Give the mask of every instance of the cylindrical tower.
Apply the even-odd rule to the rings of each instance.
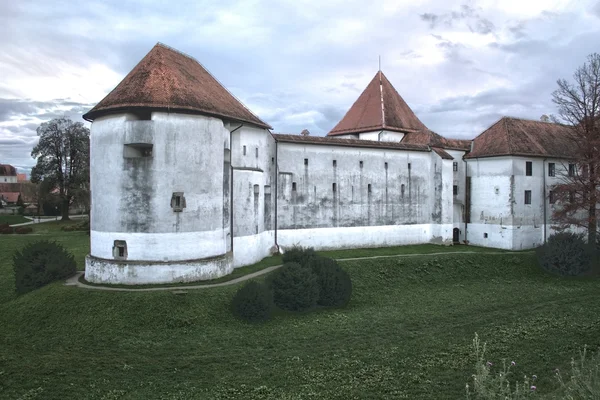
[[[231,249],[231,152],[229,127],[232,123],[269,127],[245,108],[195,60],[159,43],[148,54],[105,99],[83,117],[92,122],[90,143],[91,229],[91,252],[86,261],[85,280],[97,283],[135,284],[185,282],[217,278],[231,272],[233,268]]]

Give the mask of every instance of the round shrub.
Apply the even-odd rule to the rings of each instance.
[[[270,319],[273,306],[273,296],[271,290],[264,284],[254,281],[250,281],[239,289],[234,296],[231,303],[233,312],[237,317],[249,322],[258,322],[265,321]]]
[[[538,262],[542,268],[550,272],[570,276],[578,275],[587,271],[590,269],[594,253],[594,246],[588,246],[583,236],[584,235],[567,232],[553,234],[548,238],[547,243],[537,249]]]
[[[269,280],[269,284],[272,289],[274,302],[280,309],[291,311],[304,311],[312,309],[316,306],[319,295],[319,287],[316,276],[310,268],[301,265],[297,263],[286,263],[279,269],[274,272]]]
[[[320,290],[317,304],[323,306],[343,307],[349,303],[352,293],[352,282],[348,273],[341,268],[334,259],[323,257],[317,257],[311,261],[310,267],[317,277]]]
[[[283,263],[297,263],[303,266],[307,266],[310,262],[314,258],[318,257],[314,249],[312,248],[303,248],[299,246],[294,246],[289,249],[285,250],[282,259]]]
[[[13,255],[13,267],[15,275],[15,284],[17,293],[22,294],[33,290],[43,286],[53,281],[65,279],[76,273],[76,264],[73,255],[60,245],[54,242],[44,241],[38,241],[27,245]]]

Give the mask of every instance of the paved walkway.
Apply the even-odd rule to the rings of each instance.
[[[59,216],[51,218],[44,218],[38,219],[34,217],[30,217],[27,216],[23,217],[30,220],[30,222],[15,224],[9,225],[12,227],[17,227],[29,225],[42,223],[60,220],[61,217]],[[72,219],[80,219],[85,218],[88,216],[86,215],[70,215],[69,217]]]
[[[80,271],[66,281],[65,285],[70,286],[76,286],[81,288],[108,291],[134,292],[155,291],[178,291],[187,290],[206,289],[225,286],[232,285],[269,273],[281,267],[281,264],[276,266],[268,267],[259,271],[228,281],[213,284],[162,287],[146,288],[123,288],[104,286],[94,286],[82,283],[78,280],[84,272]],[[393,258],[424,256],[451,255],[454,254],[482,254],[489,255],[514,254],[509,252],[485,252],[463,251],[458,251],[454,252],[422,253],[374,256],[351,258],[337,259],[338,262],[351,261],[366,259]]]

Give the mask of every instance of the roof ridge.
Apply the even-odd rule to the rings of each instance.
[[[382,124],[382,128],[386,128],[385,117],[385,106],[383,98],[383,91],[382,72],[380,68],[379,73],[379,84],[380,98],[381,112]]]
[[[508,118],[504,117],[502,119],[505,132],[506,132],[506,140],[508,149],[511,154],[513,151],[512,145],[512,141],[510,139],[510,130],[509,130],[507,122]]]

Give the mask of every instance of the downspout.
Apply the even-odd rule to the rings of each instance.
[[[547,241],[547,220],[546,199],[546,158],[544,158],[543,163],[542,176],[543,174],[543,207],[544,229],[544,233],[543,237],[545,245]]]
[[[233,151],[232,134],[243,126],[244,126],[243,122],[241,125],[234,129],[230,131],[230,181],[231,188],[230,191],[230,236],[231,252],[233,257],[234,243],[234,208],[233,197],[234,199],[233,193],[234,189],[233,180],[234,176],[233,171],[234,173],[233,160]]]
[[[275,185],[274,191],[272,190],[272,194],[274,192],[275,200],[274,225],[274,236],[275,246],[279,252],[278,238],[277,234],[278,230],[278,176],[278,142],[275,138],[275,167],[274,165],[275,173],[275,177],[274,179]]]
[[[466,160],[465,160],[463,155],[463,161],[465,165],[465,206],[464,215],[465,219],[464,226],[465,224],[464,242],[466,246],[468,243],[467,231],[468,227],[468,222],[467,215],[470,215],[470,212],[468,211],[468,207],[470,207],[470,193],[471,189],[469,185],[469,189],[468,187],[469,192],[467,192],[468,172],[468,164]]]

